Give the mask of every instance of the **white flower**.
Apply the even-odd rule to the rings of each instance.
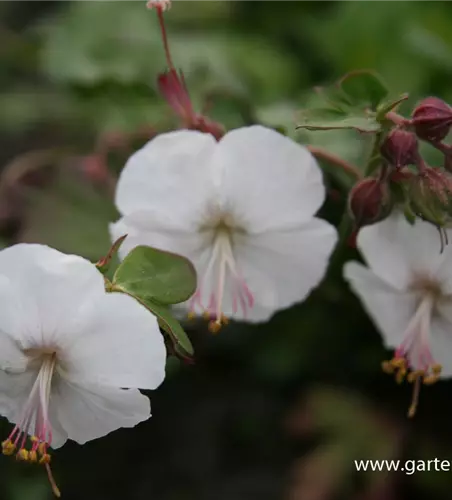
[[[438,231],[432,224],[418,220],[411,226],[402,214],[396,213],[382,222],[363,228],[358,235],[358,246],[370,268],[354,262],[346,264],[344,274],[354,291],[359,295],[367,311],[381,332],[386,346],[395,349],[394,359],[383,364],[384,371],[395,374],[400,383],[406,376],[408,381],[414,383],[414,398],[409,414],[413,415],[416,407],[420,381],[430,385],[441,377],[452,377],[452,245],[445,246],[443,253]],[[451,239],[452,233],[449,229],[448,235]]]
[[[10,455],[17,452],[18,459],[46,464],[50,476],[48,447],[60,447],[68,438],[81,443],[103,436],[121,427],[132,427],[150,417],[150,400],[140,393],[137,388],[154,389],[163,381],[166,356],[164,343],[154,316],[132,298],[123,294],[105,292],[103,277],[93,264],[80,257],[63,254],[46,246],[20,244],[0,252],[0,413],[16,424],[10,436],[2,443],[3,453]],[[31,436],[31,449],[27,449],[27,435]]]
[[[186,130],[159,135],[130,158],[120,177],[116,194],[116,204],[123,217],[110,228],[113,239],[127,233],[128,237],[120,250],[122,257],[137,244],[145,244],[184,255],[194,263],[198,273],[198,291],[186,305],[191,313],[206,313],[211,319],[211,330],[216,331],[227,316],[252,321],[265,321],[277,310],[303,300],[320,281],[325,272],[330,254],[336,241],[336,231],[330,224],[313,216],[324,201],[325,193],[321,171],[312,155],[303,147],[273,130],[258,125],[230,131],[217,143],[210,134]]]

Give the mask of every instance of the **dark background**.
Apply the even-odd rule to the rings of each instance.
[[[359,256],[347,246],[336,253],[326,280],[303,304],[277,314],[269,323],[261,326],[231,325],[212,337],[202,323],[186,325],[197,353],[194,366],[169,359],[167,381],[151,396],[154,417],[133,430],[121,430],[81,447],[71,442],[54,454],[53,470],[65,499],[244,500],[356,500],[451,499],[452,472],[418,472],[412,475],[382,472],[356,473],[353,459],[452,459],[451,384],[445,381],[422,391],[419,412],[413,421],[406,418],[410,395],[409,386],[399,386],[380,371],[380,362],[390,356],[360,305],[340,278],[343,261]],[[96,260],[109,248],[107,223],[117,218],[112,199],[114,179],[129,154],[154,134],[178,126],[164,101],[156,94],[155,79],[165,66],[155,14],[145,9],[145,2],[20,2],[0,2],[0,164],[0,237],[2,246],[20,241],[39,242]],[[353,132],[295,133],[296,112],[312,100],[312,87],[333,81],[352,69],[371,68],[381,72],[393,96],[410,92],[406,111],[420,98],[431,94],[452,101],[452,4],[448,2],[198,2],[176,1],[166,17],[174,61],[183,69],[195,106],[211,103],[210,115],[230,128],[255,122],[284,128],[291,137],[324,147],[361,166],[365,161],[366,143]],[[52,498],[43,469],[0,457],[0,497],[8,500]],[[347,184],[327,165],[323,165],[330,195],[321,215],[337,224],[344,210]],[[3,420],[0,427],[5,438],[10,425]]]

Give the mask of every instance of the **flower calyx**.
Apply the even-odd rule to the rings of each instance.
[[[222,125],[211,120],[202,114],[195,112],[186,86],[183,74],[175,69],[170,51],[164,19],[163,12],[169,8],[171,2],[168,0],[154,0],[147,3],[148,8],[156,8],[168,70],[158,75],[157,84],[159,91],[168,104],[181,121],[181,127],[193,130],[198,130],[205,133],[210,133],[216,140],[220,140],[225,133],[225,129]]]

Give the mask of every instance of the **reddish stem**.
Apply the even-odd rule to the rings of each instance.
[[[359,169],[355,166],[335,155],[321,148],[315,146],[307,145],[307,149],[316,157],[324,160],[331,164],[339,167],[349,174],[353,175],[356,179],[361,179],[363,176]]]
[[[386,118],[394,123],[395,125],[400,126],[405,126],[410,124],[410,120],[407,119],[401,115],[393,111],[391,111],[386,114]]]
[[[174,70],[175,70],[171,56],[169,46],[165,25],[163,14],[163,9],[159,8],[155,9],[157,10],[158,19],[161,31],[165,55],[169,69]]]

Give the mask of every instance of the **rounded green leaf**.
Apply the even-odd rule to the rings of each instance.
[[[118,286],[127,293],[139,299],[168,305],[175,304],[185,301],[195,292],[197,284],[195,269],[189,260],[179,255],[146,246],[138,246],[131,251],[116,270],[113,280],[113,287]]]
[[[140,297],[135,295],[118,284],[114,284],[109,287],[111,292],[117,292],[124,293],[133,297],[157,317],[159,325],[168,335],[170,338],[176,353],[183,357],[191,357],[194,353],[193,347],[187,335],[177,320],[172,315],[168,306],[153,301],[152,299]]]
[[[376,73],[368,70],[359,70],[348,73],[340,80],[339,85],[345,94],[350,97],[353,103],[369,105],[372,109],[376,109],[377,105],[387,96],[388,91],[385,85]]]

